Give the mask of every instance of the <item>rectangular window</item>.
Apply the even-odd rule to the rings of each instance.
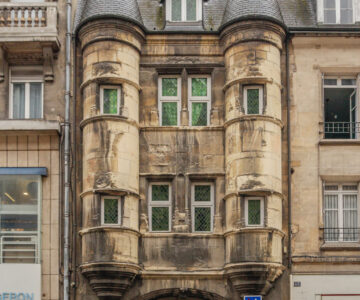
[[[324,240],[328,242],[355,242],[359,240],[358,211],[358,184],[325,184],[324,191]]]
[[[324,23],[327,24],[352,24],[354,23],[354,19],[353,0],[324,0]]]
[[[160,120],[161,126],[179,126],[180,114],[181,89],[181,79],[178,77],[160,77],[159,80],[159,104]]]
[[[41,230],[40,226],[41,192],[41,176],[37,175],[0,175],[0,263],[40,263],[40,244]]]
[[[118,115],[120,112],[120,103],[121,89],[120,87],[108,86],[101,86],[100,91],[101,89],[100,104],[100,113],[103,114],[111,114]]]
[[[214,189],[212,184],[208,183],[197,183],[192,185],[191,197],[192,201],[192,232],[199,232],[208,233],[213,231],[213,226],[214,204]]]
[[[202,8],[202,0],[166,0],[167,10],[167,16],[168,14],[167,20],[175,22],[193,22],[201,20]]]
[[[170,184],[166,183],[151,183],[149,190],[149,209],[150,231],[155,232],[167,232],[171,231],[171,188]]]
[[[324,89],[323,93],[324,97],[324,130],[326,139],[356,139],[358,134],[360,131],[360,124],[357,120],[357,93],[356,78],[348,78],[324,77]]]
[[[243,96],[244,94],[244,106],[245,114],[251,115],[252,114],[263,114],[263,87],[261,86],[245,86]]]
[[[32,72],[27,69],[23,70],[19,68],[14,68],[11,70],[10,89],[10,118],[15,119],[39,119],[43,118],[43,79],[42,75],[38,74],[37,70],[34,66],[34,72]]]
[[[211,96],[211,78],[208,76],[191,76],[188,80],[189,105],[190,111],[190,126],[208,126],[210,123]]]
[[[251,227],[260,227],[264,226],[264,199],[261,197],[247,197],[245,200],[245,216],[246,226]]]
[[[108,196],[104,196],[103,195],[101,204],[102,218],[102,224],[105,225],[120,225],[121,213],[120,214],[121,208],[120,203],[121,198],[119,197]]]

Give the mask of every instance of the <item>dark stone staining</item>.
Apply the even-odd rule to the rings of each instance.
[[[101,231],[97,231],[86,235],[82,238],[87,242],[85,247],[86,251],[83,258],[84,259],[84,263],[89,262],[107,262],[114,261],[113,256],[114,258],[115,246],[117,242],[114,238],[109,238],[105,232]]]
[[[263,187],[265,185],[262,182],[254,180],[249,180],[239,188],[242,190],[249,190]]]
[[[93,64],[93,70],[92,68],[93,76],[101,76],[107,74],[112,74],[114,75],[118,74],[121,67],[121,63],[115,62],[101,62]]]

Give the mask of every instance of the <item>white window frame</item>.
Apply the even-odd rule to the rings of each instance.
[[[190,75],[188,79],[188,97],[189,117],[189,126],[194,126],[192,123],[192,103],[207,103],[207,125],[204,126],[209,126],[210,124],[211,101],[211,77],[207,75]],[[206,78],[207,80],[207,96],[192,96],[192,79],[194,78]]]
[[[10,69],[10,85],[9,90],[10,88],[9,97],[9,117],[10,119],[14,119],[13,114],[13,88],[14,88],[13,84],[16,83],[24,83],[25,85],[25,114],[24,119],[30,119],[30,83],[41,83],[41,110],[40,119],[43,119],[44,103],[44,83],[43,76],[37,75],[16,76],[12,76],[11,71]]]
[[[338,195],[338,209],[337,207],[338,217],[339,239],[333,241],[329,240],[325,240],[326,243],[340,243],[338,242],[350,243],[359,242],[359,238],[357,241],[348,241],[344,240],[343,232],[342,229],[344,228],[343,207],[343,195],[352,195],[357,194],[357,222],[356,229],[360,227],[360,217],[359,188],[359,183],[355,182],[348,182],[344,183],[334,182],[324,182],[323,213],[324,230],[326,229],[325,224],[325,195]],[[343,190],[343,186],[357,186],[357,190]],[[326,186],[336,186],[339,188],[336,190],[326,190]],[[357,232],[358,237],[360,234],[360,232]]]
[[[263,105],[264,99],[264,94],[263,89],[265,88],[261,85],[247,85],[243,87],[244,103],[244,107],[245,115],[249,115],[248,112],[248,95],[247,91],[253,89],[258,89],[259,91],[259,113],[258,115],[262,115],[263,113],[263,109],[264,103]],[[256,115],[257,114],[250,114],[252,115]]]
[[[117,196],[113,196],[109,195],[110,196],[102,196],[101,199],[101,225],[110,226],[116,226],[121,225],[121,197]],[[105,223],[105,200],[108,199],[117,199],[118,203],[118,222],[116,223]]]
[[[101,85],[100,88],[100,114],[111,115],[119,115],[120,111],[121,93],[121,86],[107,85]],[[116,114],[104,113],[104,107],[103,109],[104,101],[104,90],[106,89],[110,89],[117,90],[117,112]]]
[[[213,232],[214,222],[214,207],[215,201],[214,188],[214,184],[210,182],[196,182],[191,184],[191,205],[192,227],[192,232],[195,233],[211,233]],[[210,231],[196,231],[195,228],[195,208],[197,208],[198,207],[210,207],[211,209]],[[195,186],[210,186],[210,200],[209,202],[201,201],[195,201]]]
[[[180,0],[182,1],[181,8],[182,8],[181,15],[181,20],[179,21],[173,21],[172,18],[172,0],[166,0],[166,14],[167,18],[166,19],[167,21],[176,22],[194,22],[201,21],[202,19],[202,7],[203,3],[201,2],[204,0],[197,0],[196,6],[197,4],[196,20],[187,21],[187,11],[186,7],[187,3],[186,0]]]
[[[336,10],[335,8],[336,18],[336,23],[325,23],[325,9],[324,0],[318,0],[317,4],[318,10],[317,14],[318,18],[318,22],[323,24],[330,25],[334,24],[333,25],[339,24],[341,25],[340,21],[341,19],[341,14],[340,10],[341,8],[340,4],[340,0],[335,0],[336,4]],[[359,0],[354,0],[352,1],[353,13],[353,22],[349,24],[342,24],[345,25],[350,25],[354,24],[359,21],[357,17],[360,17],[360,2],[357,1]]]
[[[264,227],[264,197],[260,197],[252,196],[250,197],[245,197],[245,223],[246,227]],[[260,200],[260,224],[249,224],[248,209],[248,201],[250,200]]]
[[[167,182],[153,182],[149,184],[148,196],[149,202],[148,200],[148,205],[149,225],[149,232],[162,233],[166,233],[171,232],[172,228],[172,222],[171,224],[172,216],[172,188],[171,183]],[[164,231],[159,231],[153,230],[152,225],[152,208],[154,207],[167,207],[169,210],[169,226],[168,230]],[[167,185],[169,188],[169,197],[168,201],[153,201],[152,198],[152,186],[154,186],[155,185]]]
[[[180,122],[181,101],[181,89],[182,91],[181,84],[181,77],[179,76],[170,75],[168,76],[160,76],[158,80],[158,107],[159,115],[160,121],[159,119],[160,126],[170,126],[168,125],[163,125],[162,110],[162,103],[165,102],[173,102],[177,103],[177,124],[171,126],[179,126]],[[172,96],[163,96],[162,93],[162,79],[166,78],[176,78],[177,80],[177,88],[178,94],[176,97]]]

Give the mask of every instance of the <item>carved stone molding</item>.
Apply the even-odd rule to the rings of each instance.
[[[4,51],[2,47],[0,47],[0,82],[3,82],[5,77],[5,75],[3,74],[5,74],[4,70],[5,66],[5,60]]]
[[[242,263],[229,266],[225,267],[225,273],[228,278],[231,282],[233,287],[236,291],[240,297],[247,294],[262,295],[266,295],[270,290],[273,286],[273,284],[278,277],[282,274],[285,268],[282,264],[262,263]]]
[[[121,299],[124,294],[131,286],[137,274],[139,273],[140,269],[137,265],[117,263],[105,262],[103,263],[95,263],[83,265],[81,267],[81,273],[87,278],[89,282],[91,287],[98,297],[100,299],[112,300],[113,299]]]
[[[53,61],[53,51],[52,47],[48,46],[50,47],[44,47],[43,50],[43,64],[44,80],[48,82],[52,82],[54,80]]]

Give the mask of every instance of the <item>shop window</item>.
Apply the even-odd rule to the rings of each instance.
[[[11,69],[10,84],[10,103],[9,107],[11,119],[39,119],[43,118],[43,81],[42,70],[38,70],[35,66],[33,69],[27,68],[22,69],[20,68],[15,68]]]
[[[101,91],[100,102],[100,110],[101,114],[109,114],[118,115],[120,111],[120,105],[121,89],[120,87],[108,86],[101,86],[100,91]]]
[[[356,78],[334,78],[328,77],[324,79],[324,123],[325,139],[355,139],[360,131],[360,124],[357,120],[357,93]]]
[[[169,232],[171,229],[171,188],[170,184],[166,183],[151,183],[149,190],[149,209],[150,231],[155,232]]]
[[[264,226],[264,199],[261,197],[248,197],[246,198],[245,199],[245,216],[246,226],[251,227],[260,227]]]
[[[192,203],[192,232],[201,232],[205,233],[213,231],[213,226],[214,204],[214,192],[213,185],[208,183],[197,183],[192,185],[191,197]]]
[[[324,240],[327,242],[355,242],[359,241],[358,209],[358,183],[344,184],[326,183],[324,187]]]
[[[189,105],[190,113],[190,126],[207,126],[209,125],[211,102],[211,78],[206,76],[191,76],[188,80]]]
[[[323,10],[324,8],[324,23],[327,24],[352,24],[354,23],[354,19],[353,0],[324,0],[323,5],[324,5]]]
[[[181,79],[177,77],[160,77],[159,80],[159,104],[160,120],[161,126],[179,126],[180,112],[181,90]]]
[[[251,115],[254,114],[262,114],[263,112],[263,87],[261,86],[245,86],[244,89],[244,106],[245,114]]]
[[[40,230],[41,192],[41,176],[37,175],[0,175],[0,263],[40,263]]]
[[[175,22],[193,22],[201,20],[202,14],[202,0],[166,0],[167,16],[167,20]]]
[[[121,208],[120,203],[120,198],[118,197],[108,196],[104,196],[103,195],[101,204],[102,218],[102,224],[105,225],[119,225],[120,223],[121,214],[120,212]]]

